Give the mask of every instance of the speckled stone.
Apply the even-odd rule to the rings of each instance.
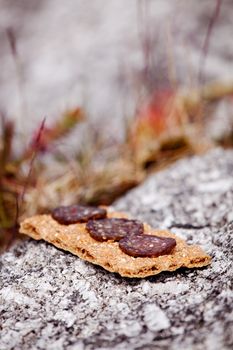
[[[0,288],[0,350],[36,349],[61,350],[135,349],[139,350],[160,349],[182,350],[191,349],[200,350],[205,349],[209,350],[232,349],[233,343],[233,314],[232,269],[233,247],[232,243],[233,225],[233,152],[217,149],[204,156],[179,161],[168,169],[150,177],[144,184],[131,192],[116,203],[115,208],[124,210],[156,227],[169,228],[190,243],[198,243],[214,258],[210,267],[193,270],[184,269],[140,280],[122,278],[83,261],[46,243],[27,240],[16,243],[10,250],[2,255],[0,262],[1,273]]]

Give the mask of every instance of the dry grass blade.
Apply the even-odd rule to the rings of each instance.
[[[216,4],[212,15],[209,22],[206,34],[204,41],[201,55],[200,59],[199,68],[198,78],[199,84],[202,84],[203,83],[204,75],[205,64],[209,49],[211,36],[213,29],[217,19],[219,16],[221,8],[222,2],[222,0],[216,0]]]

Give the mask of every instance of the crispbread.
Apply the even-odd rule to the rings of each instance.
[[[118,242],[98,242],[89,235],[86,229],[86,224],[80,224],[62,225],[57,222],[49,215],[38,215],[25,219],[20,226],[20,232],[25,234],[37,240],[44,240],[51,243],[57,247],[68,251],[81,258],[94,264],[99,265],[108,271],[118,273],[122,276],[131,278],[135,277],[139,278],[157,274],[163,271],[173,271],[181,267],[193,268],[205,266],[209,264],[211,260],[210,256],[205,253],[199,246],[193,245],[187,245],[186,242],[169,231],[152,229],[149,225],[144,224],[144,229],[145,233],[163,237],[171,237],[175,239],[177,244],[171,254],[161,256],[154,258],[134,258],[124,253],[119,247]],[[108,217],[127,217],[124,214],[115,212],[108,213]]]

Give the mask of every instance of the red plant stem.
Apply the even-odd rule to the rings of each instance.
[[[18,197],[16,194],[15,201],[16,207],[15,214],[14,227],[17,227],[18,223],[19,213],[19,204]]]
[[[210,19],[208,26],[201,53],[200,61],[199,66],[198,81],[200,85],[203,83],[204,77],[204,71],[206,60],[208,54],[210,43],[211,36],[214,26],[219,15],[222,3],[222,0],[216,0],[216,3],[214,11]]]
[[[27,103],[26,98],[24,92],[24,85],[22,68],[19,55],[19,51],[17,45],[17,39],[15,34],[15,30],[11,27],[7,27],[5,31],[6,33],[6,37],[7,39],[9,44],[10,50],[12,56],[16,71],[16,76],[18,88],[19,100],[21,112],[21,117],[26,119],[27,115]]]
[[[9,44],[12,54],[15,57],[13,58],[17,57],[17,52],[16,39],[13,29],[9,27],[9,28],[6,29],[6,33],[8,40]]]
[[[149,76],[149,71],[151,67],[152,53],[152,45],[150,33],[149,29],[148,2],[145,0],[138,0],[138,24],[140,43],[142,48],[142,52],[144,57],[144,70],[145,68],[144,74],[146,81],[147,82],[148,82]]]
[[[20,204],[22,205],[26,191],[28,187],[28,186],[32,171],[34,162],[38,153],[40,149],[40,142],[41,136],[45,127],[45,124],[46,118],[44,118],[40,126],[35,142],[34,147],[35,147],[29,166],[29,170],[24,187],[22,193],[20,197]]]

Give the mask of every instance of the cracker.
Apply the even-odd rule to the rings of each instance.
[[[89,262],[101,266],[108,271],[118,273],[123,277],[140,278],[157,274],[163,271],[174,271],[181,267],[193,268],[206,266],[210,264],[211,258],[199,246],[193,245],[187,245],[186,242],[169,231],[152,229],[149,225],[144,224],[145,234],[150,234],[162,237],[171,237],[175,239],[177,243],[171,254],[152,258],[139,257],[135,258],[124,253],[119,247],[118,242],[99,242],[92,238],[87,231],[85,223],[81,224],[61,225],[49,215],[38,215],[26,219],[21,223],[20,232],[25,234],[37,240],[43,239],[61,249],[66,250]],[[108,213],[108,217],[127,217],[121,213],[114,212]]]

